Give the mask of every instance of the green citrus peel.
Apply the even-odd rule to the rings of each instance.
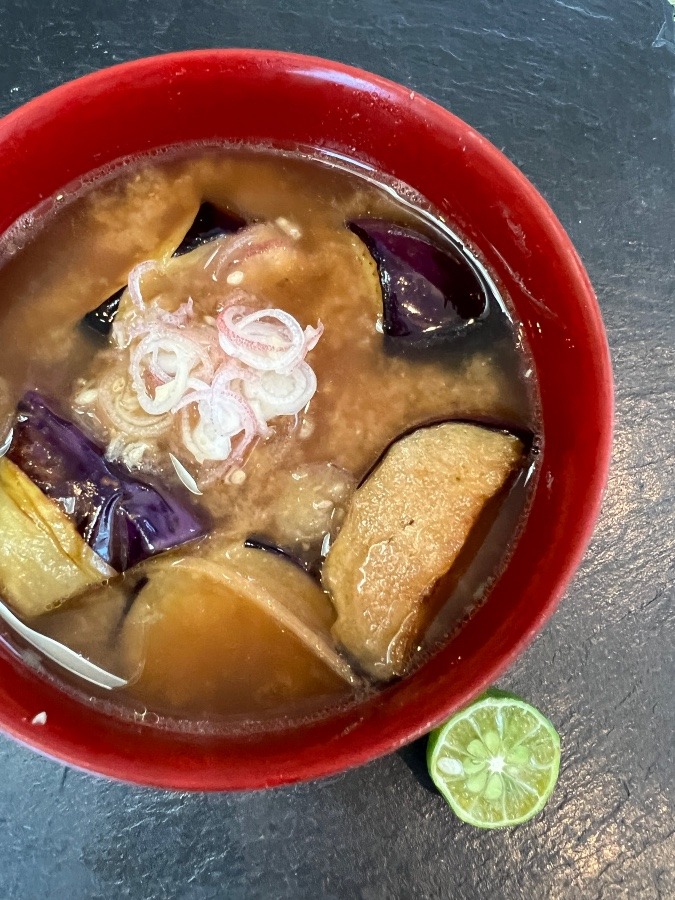
[[[537,710],[518,698],[500,691],[490,690],[430,734],[427,749],[427,762],[430,776],[455,813],[464,821],[482,828],[495,828],[515,825],[525,822],[541,811],[551,795],[557,781],[560,761],[560,739],[552,724]]]

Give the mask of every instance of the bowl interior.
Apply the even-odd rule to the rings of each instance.
[[[410,185],[429,199],[477,252],[512,303],[533,358],[540,389],[543,428],[540,472],[526,526],[504,571],[485,602],[453,640],[410,677],[359,706],[316,723],[249,737],[195,737],[128,723],[74,700],[30,670],[7,650],[0,650],[0,727],[17,738],[72,765],[138,783],[190,789],[238,789],[262,787],[320,776],[369,760],[421,735],[494,680],[550,616],[587,544],[598,510],[608,465],[612,414],[611,370],[603,327],[589,280],[563,228],[535,189],[491,144],[454,116],[405,88],[360,71],[313,58],[265,51],[198,51],[143,60],[91,75],[44,95],[0,121],[0,232],[64,185],[116,159],[179,142],[221,140],[318,147],[367,163]],[[33,716],[44,709],[49,714],[46,726],[31,726]]]

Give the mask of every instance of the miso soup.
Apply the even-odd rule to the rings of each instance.
[[[274,722],[325,714],[404,678],[460,626],[498,577],[522,525],[536,468],[537,400],[532,370],[513,315],[477,256],[415,192],[361,166],[323,154],[222,146],[191,146],[126,161],[64,190],[18,223],[0,244],[0,596],[30,627],[61,642],[127,683],[110,693],[72,677],[45,658],[44,675],[125,715],[183,728],[273,727]],[[7,629],[4,639],[20,649],[25,645]]]

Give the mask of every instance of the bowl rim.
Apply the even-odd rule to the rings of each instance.
[[[57,108],[77,102],[84,90],[124,83],[172,66],[207,66],[216,61],[252,60],[283,73],[301,68],[313,72],[316,78],[350,79],[358,90],[365,88],[385,92],[396,103],[408,108],[414,101],[418,117],[425,117],[430,127],[451,125],[480,145],[480,153],[518,190],[524,202],[538,219],[563,258],[566,270],[584,299],[588,345],[595,351],[595,374],[599,412],[593,467],[586,484],[586,504],[575,534],[570,537],[566,559],[555,574],[554,583],[548,598],[517,638],[461,692],[456,692],[448,704],[437,702],[431,718],[426,708],[377,737],[370,736],[360,747],[334,748],[334,755],[325,755],[262,778],[259,773],[247,778],[242,772],[231,778],[224,770],[176,769],[160,760],[154,764],[110,755],[103,747],[96,753],[92,748],[55,740],[47,730],[33,727],[30,721],[0,707],[0,727],[7,734],[43,754],[74,767],[123,781],[164,788],[198,790],[232,790],[261,788],[332,775],[387,754],[416,739],[493,683],[525,648],[553,614],[587,548],[600,509],[609,469],[613,430],[613,378],[608,344],[598,304],[586,271],[565,230],[546,201],[525,176],[503,153],[457,116],[412,89],[361,69],[318,57],[275,50],[232,48],[194,50],[156,55],[118,64],[69,81],[35,98],[0,119],[0,147],[8,140],[20,141],[23,130],[36,127]]]

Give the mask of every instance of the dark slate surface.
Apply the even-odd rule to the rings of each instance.
[[[564,750],[559,788],[539,819],[514,831],[483,833],[458,822],[426,782],[420,745],[329,781],[256,795],[194,796],[135,789],[74,773],[1,739],[0,743],[0,896],[4,898],[318,898],[496,898],[500,900],[576,898],[675,898],[674,696],[675,404],[675,168],[675,59],[664,28],[660,46],[653,46],[669,6],[654,0],[127,0],[0,0],[0,113],[59,83],[107,64],[157,52],[203,46],[248,46],[284,48],[332,57],[377,71],[427,94],[476,126],[520,166],[550,201],[581,252],[600,297],[616,365],[618,418],[613,473],[599,528],[581,570],[553,622],[501,682],[545,710],[561,731]]]

